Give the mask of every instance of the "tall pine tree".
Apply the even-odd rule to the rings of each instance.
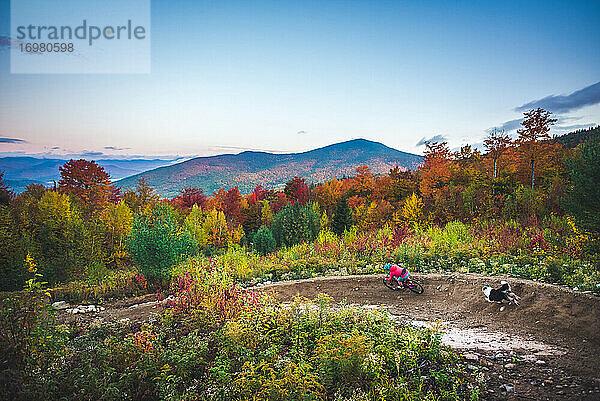
[[[331,227],[333,232],[338,235],[342,235],[346,229],[350,228],[353,224],[352,217],[352,212],[345,198],[340,198],[337,203],[334,211],[331,223]]]

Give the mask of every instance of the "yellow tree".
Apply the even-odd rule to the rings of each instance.
[[[270,206],[267,200],[263,201],[263,206],[261,212],[261,216],[262,224],[267,226],[271,224],[273,218],[273,214]]]
[[[130,209],[124,201],[121,201],[117,204],[109,204],[103,209],[100,215],[100,220],[104,225],[106,232],[106,237],[109,253],[109,259],[117,265],[126,257],[126,245],[125,241],[127,237],[131,232],[133,221],[133,215]]]
[[[202,227],[208,236],[208,244],[216,248],[225,247],[231,241],[225,216],[223,212],[213,209],[207,214]]]
[[[407,197],[403,203],[401,210],[401,216],[403,220],[408,222],[412,224],[416,227],[420,226],[423,220],[423,204],[421,198],[419,197],[413,192],[411,196]]]
[[[202,211],[202,209],[198,204],[194,204],[191,209],[189,215],[185,218],[183,226],[189,232],[192,237],[197,243],[199,249],[205,248],[208,243],[208,234],[204,229],[204,225],[205,217]]]

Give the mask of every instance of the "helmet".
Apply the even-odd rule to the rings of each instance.
[[[384,269],[386,270],[390,270],[390,269],[392,265],[391,263],[388,263],[384,265]]]

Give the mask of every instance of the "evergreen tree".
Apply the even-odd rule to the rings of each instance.
[[[263,255],[274,251],[276,247],[276,241],[270,229],[263,225],[256,233],[253,238],[253,246],[256,251]]]
[[[147,278],[158,280],[162,285],[170,278],[171,268],[188,257],[198,253],[198,246],[196,242],[188,232],[180,229],[176,220],[173,210],[169,205],[159,204],[153,209],[149,215],[137,215],[134,221],[132,230],[128,245],[133,260]]]
[[[565,208],[576,220],[581,227],[588,229],[596,233],[600,233],[600,138],[594,138],[583,143],[579,148],[575,157],[567,162],[568,170],[571,180],[571,187],[564,202]]]
[[[316,213],[313,207],[309,204],[303,207],[297,202],[287,206],[274,217],[271,227],[274,236],[279,246],[289,246],[300,243],[314,240],[320,229],[320,215]]]
[[[350,228],[353,224],[352,217],[352,212],[345,198],[340,198],[337,203],[333,214],[331,224],[331,228],[334,233],[338,235],[342,235],[346,229]]]

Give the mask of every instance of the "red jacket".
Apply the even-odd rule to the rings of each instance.
[[[402,280],[406,279],[409,275],[409,273],[407,269],[400,267],[399,266],[395,264],[391,266],[389,271],[390,273],[389,279],[396,277],[401,279]]]

